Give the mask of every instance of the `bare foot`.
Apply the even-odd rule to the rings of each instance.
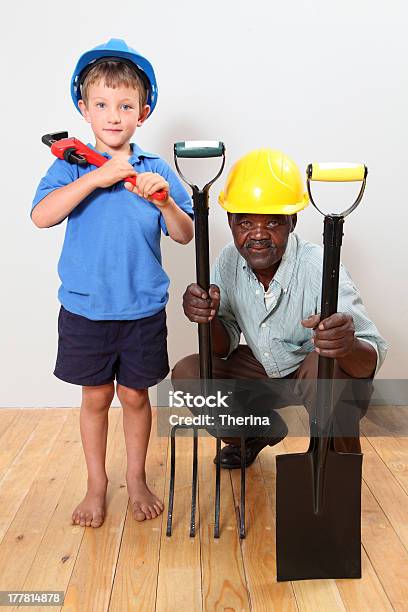
[[[156,495],[151,492],[146,483],[145,478],[141,477],[127,477],[127,486],[132,510],[134,517],[137,521],[142,521],[146,519],[152,519],[157,517],[164,511],[164,504],[158,499]]]
[[[72,523],[77,525],[98,528],[104,523],[106,494],[107,483],[103,484],[98,484],[88,485],[88,490],[83,500],[75,509],[72,515]]]

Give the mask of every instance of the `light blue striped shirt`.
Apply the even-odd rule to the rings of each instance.
[[[221,252],[213,267],[211,282],[219,286],[221,298],[218,316],[230,336],[229,355],[239,344],[241,332],[257,360],[263,365],[269,377],[284,377],[297,369],[308,353],[315,349],[311,341],[313,331],[302,326],[301,320],[320,312],[323,253],[322,247],[304,240],[294,233],[290,233],[287,247],[278,269],[268,288],[268,308],[265,303],[265,290],[233,243],[228,244]],[[377,352],[377,372],[385,358],[387,346],[373,322],[369,318],[358,291],[345,267],[341,264],[338,303],[338,312],[351,314],[354,321],[356,337],[371,344]]]

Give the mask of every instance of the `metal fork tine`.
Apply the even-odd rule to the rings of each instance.
[[[192,493],[191,510],[190,533],[190,537],[195,537],[196,531],[195,517],[196,511],[197,485],[197,478],[198,456],[198,428],[194,426],[193,431],[193,462],[192,485]]]
[[[246,441],[244,437],[241,437],[241,476],[240,499],[240,524],[239,529],[240,539],[244,539],[246,537],[245,518],[245,494],[246,476],[245,469],[246,447]]]
[[[175,433],[178,426],[176,425],[172,427],[170,437],[171,435],[171,469],[170,473],[169,494],[167,524],[166,536],[171,536],[172,532],[172,523],[173,513],[174,497],[175,475]]]
[[[220,460],[221,442],[221,438],[217,436],[216,441],[216,476],[215,499],[215,517],[214,534],[214,538],[220,538],[220,478],[221,474],[220,469]]]

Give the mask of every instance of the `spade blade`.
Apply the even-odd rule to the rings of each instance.
[[[323,503],[320,512],[316,514],[314,510],[313,452],[280,455],[276,457],[277,472],[276,485],[276,527],[277,581],[312,579],[361,578],[361,496],[362,454],[354,453],[339,453],[330,448],[327,452],[324,481]]]

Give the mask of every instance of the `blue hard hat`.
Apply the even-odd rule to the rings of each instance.
[[[135,50],[127,45],[124,40],[111,38],[108,42],[98,46],[84,53],[79,59],[74,71],[71,81],[71,95],[76,108],[80,111],[78,104],[79,100],[82,98],[80,89],[81,79],[81,75],[87,66],[102,58],[121,58],[126,62],[130,62],[136,66],[145,78],[148,91],[147,103],[150,107],[150,115],[156,106],[158,92],[156,80],[153,68],[149,61]]]

